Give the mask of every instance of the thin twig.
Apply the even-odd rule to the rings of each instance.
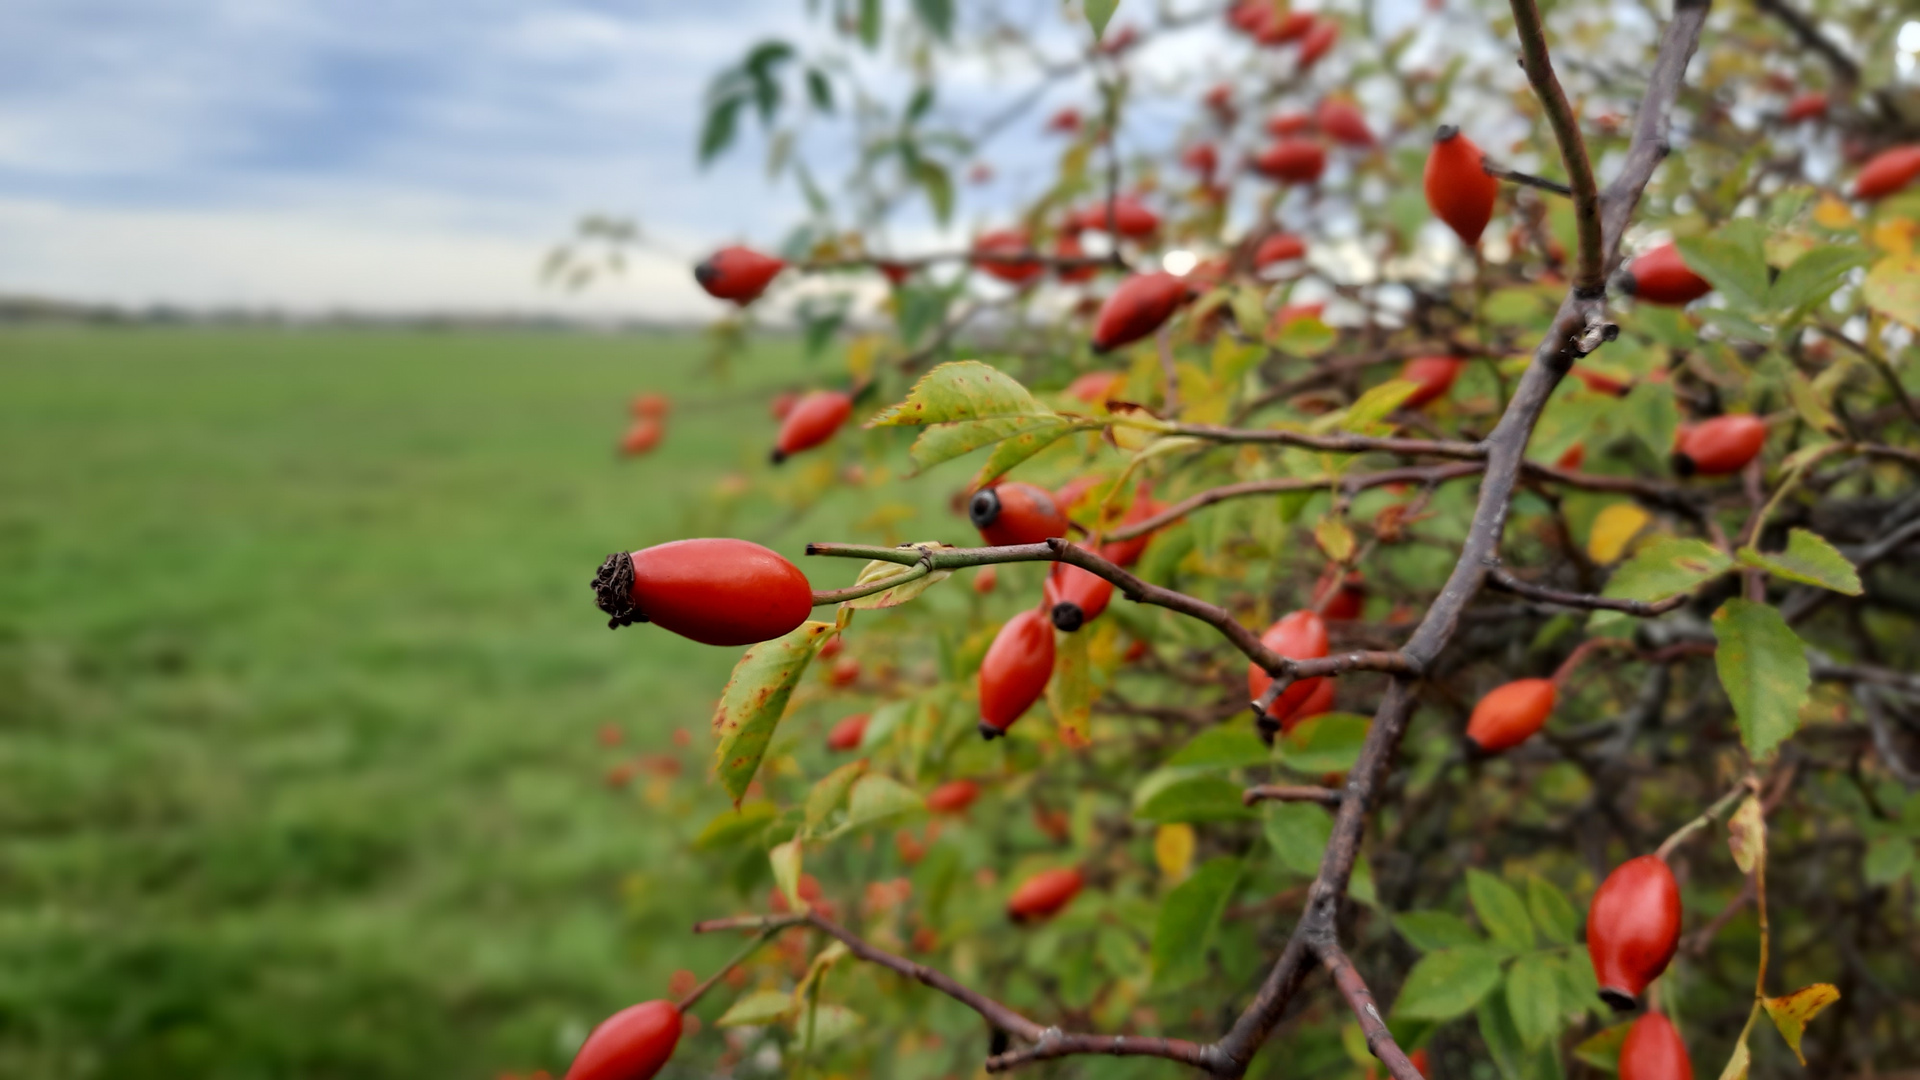
[[[1495,165],[1483,159],[1482,167],[1487,174],[1506,181],[1550,192],[1565,197],[1570,197],[1573,193],[1571,188],[1566,184],[1532,174]]]
[[[1396,1080],[1424,1080],[1423,1076],[1399,1047],[1384,1021],[1371,992],[1351,961],[1335,942],[1328,940],[1318,944],[1317,950],[1340,992],[1354,1013],[1364,1034],[1368,1048]]]
[[[1541,602],[1582,609],[1618,611],[1641,617],[1653,617],[1675,610],[1691,599],[1691,593],[1686,593],[1660,601],[1650,602],[1610,598],[1560,590],[1525,582],[1504,569],[1496,569],[1489,574],[1487,584],[1492,588]]]
[[[1338,805],[1344,797],[1343,792],[1337,789],[1308,785],[1257,785],[1246,789],[1242,793],[1243,804],[1250,806],[1263,801],[1296,802],[1314,802],[1329,806]]]
[[[1569,180],[1565,193],[1573,200],[1580,247],[1573,282],[1575,294],[1590,296],[1604,292],[1605,278],[1604,235],[1600,218],[1599,193],[1576,117],[1553,68],[1541,17],[1535,0],[1509,0],[1522,50],[1523,66],[1553,130]]]

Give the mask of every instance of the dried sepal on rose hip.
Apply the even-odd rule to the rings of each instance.
[[[591,583],[598,608],[608,615],[610,629],[645,621],[704,644],[724,646],[748,645],[781,637],[800,626],[812,611],[812,589],[805,575],[784,557],[760,545],[734,538],[702,538],[675,541],[629,553],[617,552],[607,558]]]
[[[1075,632],[1099,616],[1107,607],[1115,590],[1110,581],[1083,568],[1062,562],[1055,562],[1043,585],[1043,603],[1054,626],[1062,632]]]

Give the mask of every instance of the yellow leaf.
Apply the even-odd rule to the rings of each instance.
[[[1319,521],[1314,529],[1316,541],[1326,555],[1335,562],[1344,562],[1353,554],[1355,547],[1355,538],[1351,529],[1341,519],[1331,516],[1326,516]]]
[[[1718,1080],[1747,1080],[1750,1066],[1750,1053],[1744,1036],[1737,1044]]]
[[[867,334],[856,338],[849,344],[846,355],[849,374],[856,385],[863,383],[871,376],[879,349],[880,339],[877,335]]]
[[[1196,844],[1195,832],[1191,825],[1183,823],[1161,825],[1156,832],[1154,840],[1154,850],[1156,861],[1163,875],[1173,884],[1184,879],[1189,873]]]
[[[1852,230],[1855,226],[1855,217],[1850,207],[1843,201],[1831,195],[1822,198],[1813,211],[1813,220],[1823,227],[1832,230]]]
[[[1766,827],[1761,807],[1757,799],[1750,796],[1743,801],[1730,820],[1728,826],[1728,844],[1735,863],[1743,874],[1751,874],[1756,867],[1764,864],[1766,849]]]
[[[1597,515],[1590,532],[1587,545],[1589,555],[1596,563],[1609,564],[1619,559],[1625,552],[1632,539],[1641,532],[1651,520],[1650,514],[1633,503],[1615,503],[1606,507]]]
[[[1891,217],[1877,223],[1871,231],[1871,238],[1874,244],[1891,255],[1901,255],[1909,253],[1913,248],[1916,231],[1920,231],[1920,224],[1910,219],[1898,217]]]
[[[1909,251],[1901,254],[1890,254],[1869,270],[1863,286],[1863,296],[1872,308],[1911,327],[1920,328],[1920,255]]]
[[[1781,997],[1764,999],[1763,1004],[1776,1027],[1804,1066],[1806,1062],[1801,1049],[1801,1041],[1805,1026],[1811,1019],[1828,1005],[1839,999],[1840,993],[1834,985],[1821,983],[1808,986]]]

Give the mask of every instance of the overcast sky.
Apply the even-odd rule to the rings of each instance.
[[[799,0],[17,0],[5,0],[0,20],[0,291],[126,303],[243,304],[326,310],[512,309],[703,317],[714,310],[686,272],[689,257],[730,239],[773,245],[798,216],[798,195],[766,184],[759,138],[703,172],[692,155],[707,79],[764,36],[821,40]],[[633,215],[670,254],[642,258],[624,281],[573,298],[539,286],[534,273],[544,249],[587,210]],[[1086,99],[1086,88],[1069,85],[994,152],[1009,174],[992,191],[963,191],[962,218],[1031,190],[1051,152],[1037,128],[1054,103]],[[941,108],[979,117],[1010,100],[1026,80],[977,65],[945,74]],[[1138,62],[1148,71],[1206,70],[1228,43],[1213,24],[1159,42]],[[1055,0],[1032,0],[1032,24],[1070,49],[1072,32]],[[1129,139],[1173,139],[1177,118],[1129,113]],[[1115,25],[1142,2],[1126,0]],[[1385,10],[1419,10],[1411,0]]]

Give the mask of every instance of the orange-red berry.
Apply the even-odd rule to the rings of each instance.
[[[785,261],[739,246],[732,246],[720,250],[695,267],[694,274],[701,287],[712,296],[744,306],[757,299],[785,266]]]
[[[1054,256],[1063,259],[1083,259],[1088,256],[1076,233],[1072,231],[1062,231],[1056,238]],[[1056,268],[1055,277],[1063,283],[1078,284],[1093,280],[1101,268],[1095,263],[1087,263],[1082,265]]]
[[[1621,864],[1602,883],[1591,902],[1587,926],[1587,943],[1601,998],[1617,1010],[1631,1009],[1641,992],[1665,970],[1677,948],[1681,918],[1681,902],[1677,883],[1665,861],[1656,855],[1643,855]]]
[[[1683,306],[1707,294],[1713,288],[1708,281],[1688,268],[1676,246],[1670,242],[1659,245],[1636,258],[1618,280],[1621,290],[1638,300],[1662,306]]]
[[[1324,619],[1338,621],[1357,619],[1361,613],[1367,596],[1361,573],[1356,570],[1340,575],[1337,566],[1328,566],[1316,583],[1313,594],[1314,602]]]
[[[1114,587],[1110,581],[1078,566],[1056,562],[1047,576],[1043,589],[1044,604],[1055,627],[1064,632],[1074,632],[1103,613],[1113,595]]]
[[[1321,616],[1309,610],[1291,612],[1274,623],[1262,636],[1262,643],[1280,655],[1293,660],[1318,659],[1328,655],[1329,642],[1326,624]],[[1280,694],[1268,709],[1264,719],[1281,725],[1326,681],[1322,677],[1295,681]],[[1250,700],[1257,700],[1273,682],[1272,677],[1256,664],[1250,663],[1248,669],[1248,691]]]
[[[651,1080],[672,1056],[682,1031],[682,1015],[672,1001],[656,1000],[633,1005],[610,1016],[594,1028],[580,1048],[566,1074],[565,1080]]]
[[[998,230],[981,235],[975,242],[973,248],[973,265],[990,276],[1013,285],[1022,286],[1032,283],[1044,273],[1044,265],[1033,257],[1030,241],[1024,232],[1017,230]]]
[[[1829,109],[1829,97],[1826,93],[1817,91],[1800,94],[1790,100],[1784,110],[1784,119],[1789,123],[1797,123],[1824,117]]]
[[[680,540],[632,552],[610,555],[592,582],[598,607],[610,617],[610,628],[648,620],[664,629],[705,644],[731,646],[750,644],[783,636],[805,621],[812,608],[812,591],[806,576],[787,559],[760,545],[731,537]]]
[[[968,504],[969,516],[989,545],[998,546],[1039,543],[1051,537],[1065,537],[1070,523],[1051,494],[1036,486],[1020,482],[1004,482],[975,493]]]
[[[1855,194],[1859,199],[1877,200],[1902,190],[1920,176],[1920,144],[1891,148],[1871,158],[1856,177]]]
[[[1217,171],[1219,163],[1218,151],[1211,142],[1201,142],[1188,147],[1181,155],[1181,163],[1190,170],[1200,174],[1203,178],[1210,177]]]
[[[1019,885],[1008,901],[1007,910],[1009,918],[1016,924],[1043,921],[1055,915],[1074,899],[1083,887],[1084,881],[1080,872],[1072,867],[1042,871],[1032,876]]]
[[[1042,695],[1053,670],[1055,649],[1053,624],[1039,610],[1029,609],[1014,616],[998,633],[984,657],[977,679],[981,720],[978,728],[983,737],[990,739],[1000,736]]]
[[[1271,179],[1291,183],[1312,183],[1318,180],[1325,170],[1327,158],[1324,146],[1316,140],[1301,138],[1288,138],[1277,142],[1252,159],[1251,163],[1254,169]]]
[[[941,784],[928,795],[925,801],[929,811],[936,814],[952,815],[963,813],[977,798],[980,793],[979,785],[973,781],[965,779],[956,779]]]
[[[1619,1080],[1692,1080],[1692,1067],[1683,1042],[1667,1017],[1657,1012],[1647,1012],[1633,1022],[1621,1047],[1618,1063]]]
[[[1125,237],[1138,239],[1150,236],[1159,229],[1160,223],[1158,216],[1133,195],[1122,195],[1114,199],[1110,207],[1106,202],[1097,203],[1083,211],[1076,219],[1077,224],[1083,229],[1116,233]]]
[[[1465,361],[1457,358],[1440,356],[1426,356],[1409,359],[1403,367],[1399,377],[1416,384],[1417,388],[1402,404],[1407,408],[1417,408],[1446,395],[1465,366]]]
[[[1297,62],[1299,71],[1306,72],[1333,49],[1341,33],[1341,25],[1332,18],[1313,19],[1309,28],[1301,39],[1301,47]]]
[[[1095,352],[1103,352],[1132,343],[1150,335],[1160,328],[1193,294],[1185,279],[1164,272],[1133,275],[1122,281],[1102,306],[1092,334],[1092,344]]]
[[[863,740],[870,715],[863,713],[857,713],[845,717],[830,730],[827,741],[828,749],[837,752],[845,752],[857,749]]]
[[[1492,216],[1499,191],[1499,181],[1485,171],[1483,153],[1479,147],[1453,127],[1445,125],[1438,130],[1424,172],[1424,190],[1430,209],[1457,234],[1469,248],[1476,246]]]
[[[1678,436],[1673,462],[1676,471],[1683,476],[1695,475],[1714,476],[1738,472],[1759,455],[1766,441],[1767,427],[1764,421],[1749,415],[1727,415],[1714,418],[1683,428]]]
[[[1557,691],[1552,679],[1528,678],[1509,682],[1492,690],[1477,703],[1470,717],[1466,736],[1482,754],[1499,753],[1523,742],[1543,727],[1557,701]]]
[[[656,418],[648,417],[637,420],[631,425],[623,436],[620,445],[621,453],[627,456],[638,456],[646,454],[657,447],[664,435],[664,425]]]
[[[1316,111],[1316,120],[1321,131],[1337,142],[1358,147],[1371,147],[1375,145],[1376,139],[1361,110],[1352,102],[1342,98],[1331,97],[1321,100]]]
[[[1286,233],[1274,233],[1261,241],[1254,251],[1253,262],[1256,269],[1263,270],[1276,263],[1303,258],[1307,251],[1306,243],[1298,236]]]
[[[806,394],[794,403],[782,422],[771,459],[777,465],[789,456],[821,444],[828,440],[851,415],[853,407],[852,397],[845,392],[818,390]]]

